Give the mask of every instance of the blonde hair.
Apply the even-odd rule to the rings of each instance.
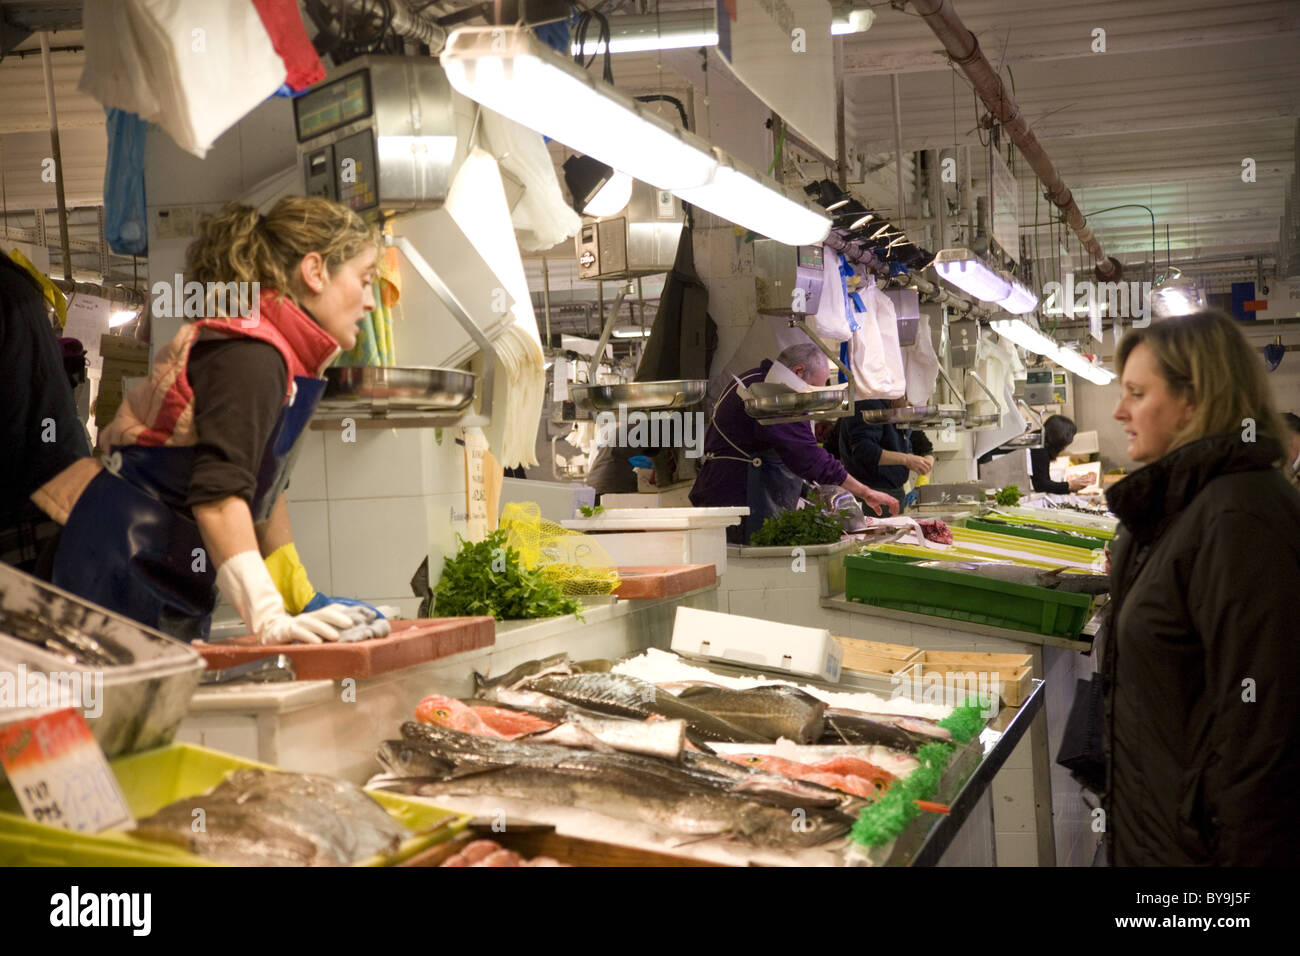
[[[1193,403],[1191,422],[1175,435],[1170,450],[1202,438],[1242,431],[1246,420],[1254,420],[1256,433],[1285,445],[1286,427],[1274,407],[1262,360],[1251,347],[1234,321],[1220,310],[1207,310],[1184,316],[1168,318],[1141,329],[1132,329],[1122,338],[1117,353],[1117,365],[1122,375],[1125,363],[1138,345],[1146,345],[1155,357],[1160,373],[1172,393]]]
[[[299,265],[310,252],[319,252],[329,273],[368,248],[380,246],[379,232],[348,207],[321,197],[285,197],[263,218],[252,206],[231,203],[201,223],[199,237],[186,249],[186,278],[202,283],[257,282],[262,289],[276,291],[298,302],[309,292],[302,280]]]

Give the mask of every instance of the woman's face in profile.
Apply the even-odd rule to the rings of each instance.
[[[1113,417],[1123,423],[1127,439],[1126,454],[1134,461],[1145,463],[1156,461],[1169,451],[1175,436],[1190,420],[1194,405],[1186,399],[1173,394],[1160,370],[1154,354],[1145,344],[1138,344],[1129,355],[1123,369],[1121,383],[1122,395]]]

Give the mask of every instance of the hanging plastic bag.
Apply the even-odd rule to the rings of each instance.
[[[899,346],[896,320],[892,304],[876,287],[874,281],[868,279],[859,295],[866,307],[860,318],[860,328],[855,332],[851,345],[852,370],[854,374],[856,397],[860,399],[897,399],[905,393],[905,382],[901,350]]]
[[[143,256],[148,252],[144,161],[147,124],[135,114],[109,108],[106,122],[107,140],[107,157],[104,185],[105,238],[112,252],[119,255]]]
[[[823,284],[817,312],[807,316],[808,324],[820,338],[829,342],[847,342],[853,337],[846,311],[846,300],[843,277],[840,270],[839,254],[830,247],[823,247]]]
[[[910,404],[919,405],[927,404],[933,396],[937,382],[939,366],[939,361],[933,345],[929,324],[929,315],[922,313],[918,321],[916,342],[913,346],[903,349],[906,386],[906,395]]]

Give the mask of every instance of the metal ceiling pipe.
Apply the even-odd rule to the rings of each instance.
[[[384,3],[390,5],[392,11],[391,28],[400,35],[427,44],[434,55],[438,54],[446,44],[447,31],[437,23],[411,11],[404,0],[344,0],[337,0],[340,5],[358,14],[382,17],[384,12]]]
[[[913,6],[943,44],[949,56],[963,71],[988,109],[1006,131],[1046,188],[1045,197],[1064,212],[1065,220],[1092,256],[1101,280],[1119,279],[1123,271],[1119,261],[1106,255],[1065,183],[1024,119],[1014,99],[980,48],[976,38],[961,20],[949,0],[911,0]]]
[[[59,136],[48,32],[42,30],[40,37],[44,83],[50,127],[51,148],[55,174],[56,197],[60,234],[60,239],[65,281],[73,282],[73,268],[71,256],[67,210],[64,187],[60,140]]]

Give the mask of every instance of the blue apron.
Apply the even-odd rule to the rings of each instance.
[[[762,465],[758,467],[750,466],[747,471],[747,503],[750,513],[744,520],[744,536],[745,544],[759,530],[766,519],[795,508],[803,488],[804,480],[789,469],[775,450],[770,448],[761,453]]]
[[[197,450],[190,447],[116,446],[105,460],[106,468],[87,486],[70,513],[54,557],[53,584],[138,622],[185,640],[206,638],[216,597],[215,570],[186,499]],[[287,484],[300,441],[324,392],[325,380],[296,376],[293,396],[276,421],[260,463],[251,508],[254,523],[266,521]]]

